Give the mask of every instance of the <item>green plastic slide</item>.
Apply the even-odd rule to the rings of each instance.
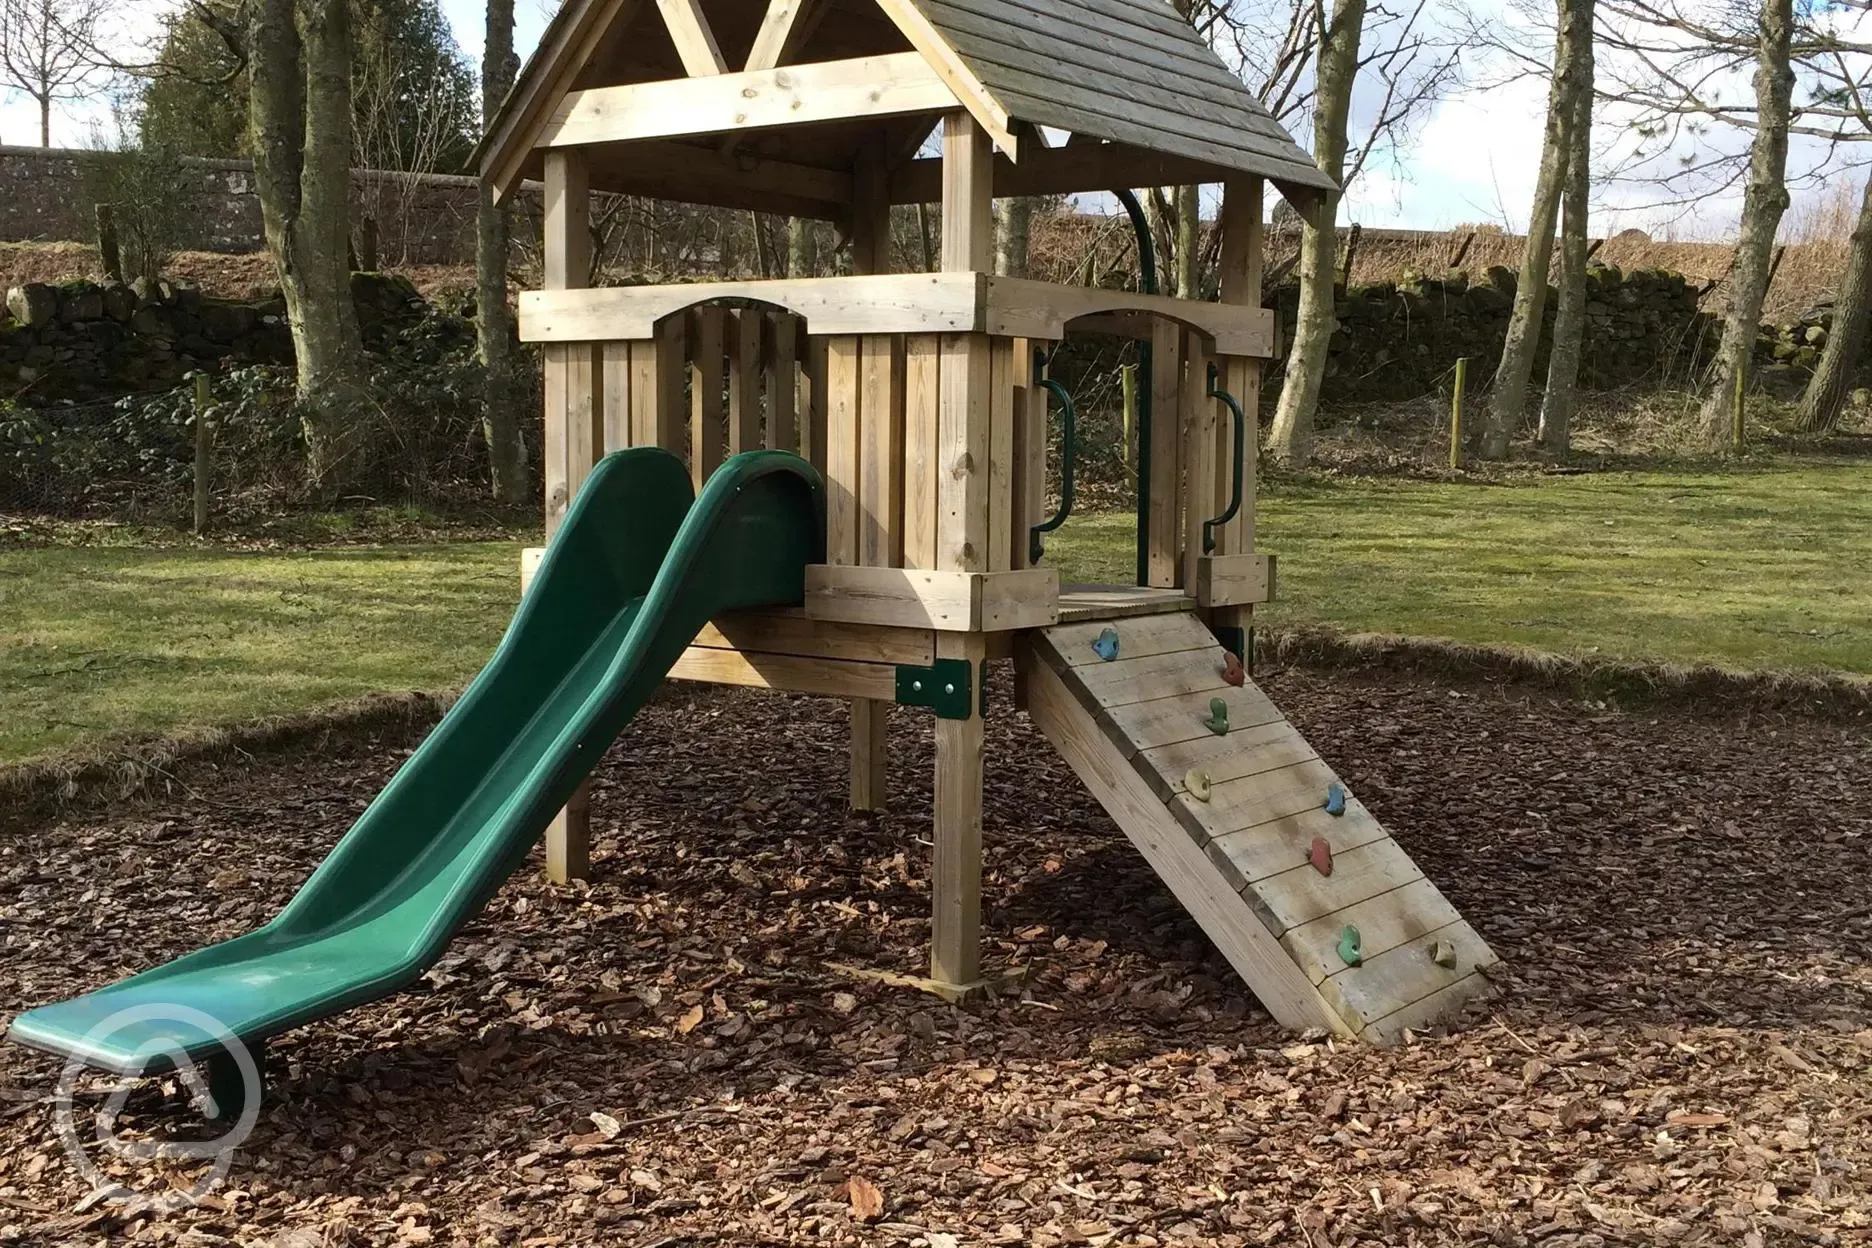
[[[790,453],[758,452],[734,457],[694,496],[685,465],[667,451],[621,451],[599,464],[579,494],[502,643],[484,670],[277,918],[252,933],[212,946],[100,990],[21,1014],[7,1032],[11,1040],[123,1074],[152,1074],[189,1061],[225,1062],[228,1034],[255,1052],[267,1037],[397,991],[415,981],[525,858],[553,817],[707,622],[725,610],[801,603],[806,565],[824,558],[822,486],[814,469]]]

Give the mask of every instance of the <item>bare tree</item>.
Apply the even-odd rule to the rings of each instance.
[[[1566,87],[1571,97],[1565,101],[1567,142],[1558,302],[1538,435],[1540,446],[1552,455],[1564,456],[1569,448],[1571,424],[1577,400],[1579,370],[1584,342],[1592,145],[1594,54],[1593,44],[1594,0],[1563,0],[1562,33],[1569,41]]]
[[[311,480],[328,490],[340,487],[358,406],[363,400],[363,350],[348,276],[348,203],[352,126],[350,78],[350,5],[343,0],[244,0],[244,45],[250,68],[249,120],[255,180],[267,242],[276,262],[295,348],[298,396]]]
[[[1490,393],[1479,449],[1484,458],[1499,459],[1506,455],[1511,437],[1524,421],[1527,387],[1544,324],[1555,227],[1563,190],[1570,180],[1572,141],[1580,67],[1591,63],[1592,23],[1590,7],[1559,0],[1552,75],[1541,160],[1512,312]]]
[[[105,72],[94,54],[100,22],[108,10],[107,0],[0,0],[0,70],[7,84],[30,97],[39,106],[41,146],[49,147],[52,109],[55,102],[86,96]]]
[[[1815,373],[1801,399],[1798,424],[1804,432],[1829,432],[1836,427],[1862,355],[1868,325],[1872,323],[1872,176],[1867,177],[1852,234],[1847,270],[1834,306],[1830,331]]]
[[[1303,464],[1311,455],[1313,419],[1323,381],[1330,338],[1334,328],[1334,276],[1337,247],[1336,222],[1340,192],[1325,192],[1305,218],[1300,265],[1301,291],[1292,348],[1268,446],[1276,461]],[[1346,127],[1357,70],[1365,9],[1365,0],[1334,0],[1331,18],[1324,27],[1319,42],[1314,123],[1314,153],[1317,166],[1336,183],[1343,184],[1346,161]]]
[[[1031,228],[1035,212],[1035,200],[1028,197],[1018,197],[998,201],[996,207],[996,236],[995,271],[1001,276],[1028,277],[1030,256]]]
[[[1730,295],[1721,341],[1700,416],[1704,442],[1712,449],[1720,449],[1729,443],[1733,419],[1733,392],[1739,379],[1745,379],[1758,333],[1761,313],[1768,285],[1775,237],[1790,199],[1785,180],[1794,75],[1789,61],[1793,21],[1791,0],[1763,0],[1760,14],[1755,82],[1755,135],[1751,147],[1740,234],[1729,286]]]
[[[482,180],[477,196],[476,320],[478,356],[488,378],[482,430],[489,450],[492,495],[498,503],[519,504],[529,495],[526,449],[520,418],[522,360],[516,339],[514,318],[508,302],[508,272],[512,232],[510,212],[494,202],[491,186]],[[486,0],[485,45],[481,69],[482,118],[493,119],[519,71],[514,48],[514,0]]]

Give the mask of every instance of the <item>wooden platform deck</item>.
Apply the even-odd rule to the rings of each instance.
[[[1329,786],[1343,783],[1252,681],[1231,687],[1223,678],[1225,652],[1198,617],[1186,611],[1131,619],[1116,625],[1121,648],[1115,661],[1103,661],[1092,647],[1107,621],[1068,623],[1029,635],[1018,654],[1028,681],[1030,713],[1276,1018],[1294,1027],[1324,1025],[1378,1044],[1397,1042],[1405,1029],[1427,1026],[1489,990],[1487,971],[1498,959],[1365,807],[1347,792],[1341,815],[1325,809]],[[1228,709],[1228,732],[1219,736],[1203,723],[1217,697]],[[1350,965],[1340,950],[1348,927],[1358,931],[1363,959]],[[1316,840],[1330,850],[1330,874],[1313,865]]]
[[[1117,585],[1068,584],[1062,587],[1060,595],[1060,620],[1062,624],[1101,620],[1113,620],[1141,616],[1187,612],[1197,607],[1196,599],[1180,590]]]

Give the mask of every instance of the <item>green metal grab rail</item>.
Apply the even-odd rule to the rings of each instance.
[[[1056,513],[1048,520],[1030,528],[1029,560],[1031,565],[1038,565],[1044,554],[1043,535],[1061,527],[1071,515],[1075,500],[1077,437],[1077,408],[1068,390],[1061,384],[1045,376],[1046,359],[1043,353],[1035,352],[1034,381],[1057,399],[1062,414],[1062,457],[1060,503]]]
[[[1234,417],[1232,496],[1230,504],[1224,513],[1212,520],[1205,521],[1201,530],[1204,555],[1213,554],[1216,547],[1215,530],[1233,520],[1241,509],[1244,493],[1247,416],[1240,402],[1229,392],[1220,388],[1218,367],[1212,363],[1208,370],[1208,398],[1221,400],[1229,407]]]

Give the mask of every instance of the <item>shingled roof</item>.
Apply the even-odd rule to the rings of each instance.
[[[1331,190],[1334,185],[1191,27],[1163,0],[908,0],[962,61],[982,87],[1013,119],[1210,163],[1222,169],[1258,174],[1299,187]]]
[[[954,87],[956,96],[1018,161],[1032,126],[1070,132],[1077,144],[1092,140],[1201,165],[1205,181],[1240,172],[1268,177],[1290,199],[1308,203],[1334,185],[1166,0],[809,0],[812,25],[787,64],[916,50]],[[683,66],[651,0],[566,0],[491,126],[481,149],[482,171],[505,193],[520,173],[535,169],[534,136],[571,90],[683,77]],[[747,154],[828,169],[847,168],[877,119],[868,122],[778,128],[746,136]],[[742,66],[767,9],[767,0],[700,0],[727,65]],[[915,145],[937,117],[894,118],[894,132]],[[628,154],[611,161],[617,189],[645,192],[644,179],[630,183]],[[602,163],[592,171],[593,187],[605,187],[608,171]],[[664,142],[665,153],[696,149]],[[671,198],[682,197],[678,178],[670,183]]]

